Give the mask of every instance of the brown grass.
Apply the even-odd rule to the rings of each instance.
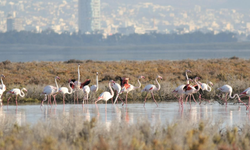
[[[184,72],[187,68],[193,72],[188,75],[192,78],[199,76],[202,82],[206,82],[211,81],[215,84],[214,89],[226,84],[230,84],[233,88],[235,93],[239,93],[249,86],[248,82],[250,78],[250,60],[232,58],[228,59],[224,59],[195,60],[167,61],[169,60],[147,61],[131,61],[109,62],[93,61],[89,60],[85,61],[81,60],[70,60],[66,62],[30,62],[22,63],[24,62],[15,63],[7,61],[0,63],[1,73],[5,75],[4,83],[7,87],[7,91],[14,87],[27,87],[29,92],[26,98],[35,99],[41,99],[40,94],[44,86],[49,84],[54,86],[54,77],[58,76],[62,79],[58,82],[60,86],[66,86],[67,81],[71,78],[77,79],[77,63],[81,64],[80,70],[81,74],[81,82],[88,78],[92,80],[90,85],[95,84],[95,73],[99,71],[99,79],[100,89],[95,96],[97,96],[103,91],[107,90],[108,81],[111,79],[116,79],[120,76],[126,76],[130,78],[130,83],[137,86],[137,76],[143,75],[147,78],[142,81],[142,88],[147,84],[153,84],[156,75],[160,75],[164,78],[160,82],[163,88],[156,94],[156,98],[163,100],[173,99],[172,90],[180,84],[185,84],[185,79]],[[130,93],[129,98],[131,100],[138,100],[142,99],[142,95],[139,91],[137,92]],[[215,90],[211,91],[213,92],[206,94],[206,97],[215,98]],[[58,100],[62,100],[59,96]]]
[[[179,150],[196,150],[227,149],[250,149],[250,127],[248,123],[245,124],[240,127],[224,127],[219,123],[213,123],[209,120],[204,120],[200,122],[196,123],[191,122],[184,118],[180,120],[173,121],[173,123],[159,124],[152,126],[146,118],[139,118],[135,124],[128,124],[124,121],[119,122],[114,120],[110,126],[106,126],[104,122],[99,122],[94,118],[90,121],[83,121],[82,115],[74,115],[70,113],[69,115],[60,115],[57,117],[48,118],[47,121],[41,121],[33,125],[25,124],[19,125],[13,121],[16,120],[10,117],[1,118],[0,127],[0,149],[12,150],[27,149],[39,149],[43,150],[48,149],[58,149],[62,150],[67,149],[82,149],[121,150],[130,149],[155,150],[153,149],[162,150],[168,149]]]

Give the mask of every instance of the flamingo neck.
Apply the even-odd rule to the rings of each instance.
[[[97,85],[96,92],[98,89],[98,75],[96,75],[96,87]]]
[[[160,90],[161,87],[158,81],[157,82],[157,77],[155,80],[158,86],[157,91]]]
[[[23,91],[23,88],[20,93],[20,97],[24,97],[25,95]]]
[[[137,87],[133,87],[136,89],[140,88],[141,87],[140,78],[138,78],[138,79],[139,86]]]
[[[189,82],[189,80],[187,79],[189,79],[187,74],[187,70],[185,73],[185,74],[187,82]]]
[[[56,89],[57,87],[56,92],[60,91],[59,90],[59,89],[56,78],[55,79]]]
[[[206,91],[211,92],[212,88],[208,85],[207,84],[208,90]]]
[[[80,72],[79,68],[80,66],[78,64],[78,84],[77,82],[78,86],[80,86]]]
[[[68,94],[72,94],[73,90],[70,85],[70,84],[69,82],[68,86],[70,90],[68,93]]]
[[[2,89],[3,91],[4,86],[3,81],[1,76],[1,78]]]
[[[195,78],[195,82],[198,86],[198,89],[194,92],[198,92],[200,89],[200,85],[196,80]]]
[[[239,94],[234,94],[236,95],[232,96],[232,91],[230,91],[229,96],[231,99],[236,98],[234,97],[238,95]]]
[[[109,82],[109,88],[111,92],[111,98],[114,96],[114,92],[112,88],[111,87],[111,82]]]

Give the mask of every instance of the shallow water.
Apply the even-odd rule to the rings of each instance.
[[[4,105],[4,106],[0,108],[0,120],[11,117],[16,120],[17,123],[21,125],[27,123],[35,124],[39,121],[44,121],[50,118],[55,118],[62,114],[67,116],[72,115],[78,115],[82,116],[83,120],[90,120],[94,117],[108,125],[113,121],[125,121],[129,123],[135,123],[139,119],[148,119],[152,125],[161,123],[163,124],[167,122],[171,123],[171,122],[179,120],[187,120],[196,123],[201,120],[205,120],[209,119],[212,123],[219,122],[224,126],[242,125],[242,124],[250,122],[250,113],[246,111],[244,106],[236,105],[229,105],[226,107],[223,105],[219,105],[216,101],[215,103],[199,104],[192,103],[192,105],[186,104],[182,110],[177,102],[166,102],[160,103],[158,108],[154,103],[146,103],[144,108],[142,103],[128,104],[127,107],[123,106],[120,104],[113,105],[111,104],[97,104],[97,106],[94,104],[86,104],[83,106],[80,104],[73,104],[59,105],[51,107],[46,105],[41,109],[39,105],[20,105],[17,107],[12,105],[8,106]]]
[[[65,61],[70,59],[89,60],[109,61],[132,60],[169,60],[198,59],[206,59],[225,58],[229,58],[235,56],[246,59],[250,58],[249,54],[250,50],[246,49],[236,50],[228,50],[224,49],[214,50],[202,50],[204,49],[196,50],[164,50],[160,49],[148,50],[112,50],[114,49],[108,50],[81,50],[69,49],[71,50],[65,49],[43,49],[38,47],[39,51],[32,49],[16,49],[16,48],[5,50],[0,50],[1,53],[0,58],[1,61],[8,60],[15,62],[39,61]]]

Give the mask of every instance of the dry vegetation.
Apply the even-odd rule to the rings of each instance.
[[[88,78],[92,80],[91,85],[95,84],[95,73],[99,71],[99,79],[100,89],[95,96],[97,96],[103,91],[107,90],[107,84],[110,79],[117,80],[119,76],[126,76],[131,78],[130,83],[134,85],[138,85],[136,76],[143,75],[147,78],[142,80],[142,88],[147,84],[154,83],[155,75],[160,75],[164,78],[160,82],[163,88],[156,94],[156,98],[162,100],[170,100],[174,99],[172,92],[174,88],[181,84],[185,83],[184,71],[188,69],[193,72],[188,76],[192,77],[199,76],[202,82],[212,81],[214,84],[214,90],[225,84],[229,84],[233,87],[234,93],[238,93],[249,87],[250,71],[250,60],[240,59],[236,57],[225,59],[193,60],[171,61],[166,60],[150,61],[133,61],[107,62],[87,60],[88,61],[74,60],[70,60],[66,62],[22,62],[16,63],[5,61],[0,63],[1,73],[5,75],[4,83],[7,87],[7,91],[14,87],[27,87],[28,91],[26,98],[20,100],[26,101],[33,100],[40,100],[44,97],[39,96],[44,86],[48,84],[54,85],[54,76],[60,76],[59,86],[67,86],[67,81],[71,78],[77,78],[77,63],[81,63],[80,72],[81,70],[81,82]],[[145,93],[141,94],[138,90],[137,92],[130,92],[128,99],[131,100],[142,100]],[[206,93],[206,98],[215,98],[216,89],[210,93]],[[62,98],[58,96],[59,101]]]
[[[158,124],[152,126],[146,118],[140,118],[135,124],[128,124],[124,121],[121,122],[113,121],[110,126],[106,126],[105,123],[97,121],[94,117],[90,122],[83,120],[82,116],[69,114],[70,115],[59,115],[58,117],[50,118],[46,121],[42,121],[32,125],[27,124],[19,125],[13,121],[14,119],[10,117],[1,118],[0,127],[0,149],[10,150],[29,149],[54,150],[58,149],[62,150],[67,149],[78,150],[76,149],[111,150],[121,150],[125,149],[136,150],[164,150],[168,149],[179,150],[205,150],[218,149],[222,150],[239,149],[250,149],[250,127],[248,123],[239,127],[222,127],[220,123],[212,123],[208,120],[197,123],[193,123],[184,118],[181,120],[177,120],[172,123]]]

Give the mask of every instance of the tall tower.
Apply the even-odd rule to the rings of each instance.
[[[100,30],[100,0],[78,0],[78,27],[81,32],[82,33],[98,31]]]

